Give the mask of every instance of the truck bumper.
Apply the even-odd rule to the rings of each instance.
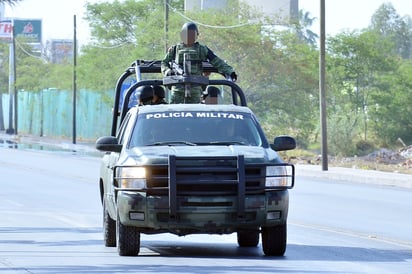
[[[289,199],[288,190],[277,190],[275,191],[269,191],[264,194],[258,195],[246,195],[244,202],[244,210],[239,210],[239,205],[238,198],[233,196],[211,197],[204,196],[186,197],[177,197],[177,209],[174,215],[170,209],[168,196],[147,196],[145,192],[138,192],[122,191],[118,192],[117,201],[119,216],[121,223],[128,226],[135,226],[141,228],[143,232],[157,231],[161,230],[179,234],[179,231],[190,230],[192,234],[197,232],[202,233],[230,233],[238,230],[242,228],[255,228],[265,226],[272,226],[285,223],[287,219]]]

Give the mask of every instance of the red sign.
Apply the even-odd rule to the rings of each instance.
[[[8,19],[4,20],[0,20],[0,41],[10,41],[12,40],[13,32],[13,27],[12,20]]]

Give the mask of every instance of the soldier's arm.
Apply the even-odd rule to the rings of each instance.
[[[167,70],[171,69],[170,64],[170,63],[174,58],[174,53],[173,46],[169,48],[165,56],[161,61],[161,71],[164,75],[165,74]]]
[[[207,54],[206,56],[208,60],[211,64],[214,67],[220,72],[218,73],[222,73],[226,75],[230,75],[234,72],[235,72],[233,68],[222,59],[218,57],[215,53],[206,46],[205,46],[207,50]]]

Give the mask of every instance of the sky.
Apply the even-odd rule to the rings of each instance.
[[[85,2],[95,3],[108,1],[102,0],[24,0],[17,3],[12,7],[6,5],[4,15],[4,17],[25,19],[42,19],[42,30],[43,42],[49,39],[73,39],[73,35],[74,15],[76,15],[76,35],[80,45],[90,42],[90,33],[87,22],[82,19],[85,11]],[[392,3],[398,14],[401,16],[407,15],[412,16],[412,0],[326,0],[325,9],[325,26],[327,35],[333,35],[345,30],[363,29],[369,25],[371,16],[383,3],[388,2]],[[320,0],[299,0],[299,8],[310,13],[311,17],[316,17],[317,19],[314,24],[314,31],[318,33],[319,28]]]

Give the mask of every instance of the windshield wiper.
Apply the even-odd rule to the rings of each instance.
[[[162,142],[157,142],[150,144],[147,145],[150,146],[157,146],[170,145],[168,146],[177,145],[183,145],[196,146],[197,144],[191,142],[185,141],[166,141]]]

